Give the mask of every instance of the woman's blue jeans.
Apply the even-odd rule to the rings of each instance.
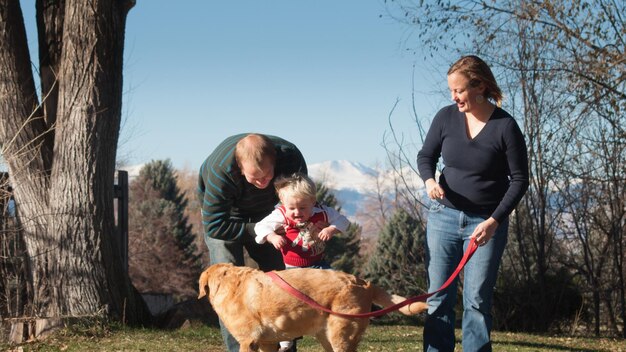
[[[492,306],[493,294],[499,267],[508,236],[508,219],[500,224],[491,240],[485,245],[478,248],[463,270],[463,295],[462,344],[464,352],[492,351],[490,337],[492,325]],[[439,289],[456,269],[470,241],[470,237],[476,226],[485,220],[481,217],[446,207],[433,201],[428,216],[426,242],[426,258],[430,292]],[[429,309],[424,328],[424,351],[453,351],[455,347],[455,308],[458,278],[447,289],[428,298]]]

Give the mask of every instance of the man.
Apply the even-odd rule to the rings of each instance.
[[[205,241],[209,250],[210,264],[223,263],[232,263],[238,266],[244,266],[244,248],[262,271],[279,270],[285,269],[281,254],[268,242],[259,245],[255,241],[254,225],[270,213],[279,201],[273,186],[273,179],[278,176],[288,176],[296,172],[308,173],[306,163],[301,153],[295,145],[279,137],[252,133],[235,135],[228,138],[218,145],[202,164],[199,175],[198,194],[201,203],[202,219]],[[239,351],[239,344],[219,321],[225,344],[230,352]]]

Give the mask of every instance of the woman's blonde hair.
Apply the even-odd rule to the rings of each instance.
[[[286,177],[285,176],[277,178],[274,182],[274,186],[279,199],[282,200],[291,197],[296,197],[308,199],[315,201],[317,191],[315,183],[306,175],[302,173],[295,173],[290,176]]]
[[[455,72],[463,75],[468,78],[471,87],[475,87],[482,83],[484,84],[486,88],[484,94],[486,99],[490,99],[494,101],[498,107],[501,107],[503,97],[502,92],[498,85],[492,72],[488,65],[480,58],[474,55],[470,55],[462,57],[452,65],[448,71],[448,76]]]

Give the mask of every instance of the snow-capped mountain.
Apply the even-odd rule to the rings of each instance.
[[[399,171],[376,169],[366,166],[360,163],[342,160],[330,161],[314,164],[308,166],[309,174],[315,181],[322,182],[327,187],[334,190],[349,189],[362,193],[376,192],[377,188],[383,188],[392,186],[401,175],[411,187],[423,187],[423,183],[419,177],[413,170],[406,168]]]
[[[135,165],[125,165],[120,167],[119,169],[122,170],[127,171],[128,175],[130,181],[139,175],[140,171],[144,166],[146,164],[139,164]]]
[[[315,181],[320,182],[331,190],[341,205],[344,214],[354,221],[359,222],[359,214],[366,213],[366,205],[376,201],[379,194],[389,199],[393,198],[393,191],[397,184],[401,184],[400,188],[409,187],[417,192],[423,187],[423,183],[415,171],[408,168],[400,170],[377,170],[355,162],[341,160],[339,161],[330,161],[309,165],[309,174]]]
[[[378,171],[359,163],[342,160],[337,161],[328,161],[316,164],[308,165],[309,174],[315,181],[323,183],[327,187],[334,190],[348,189],[363,193],[368,193],[375,190],[374,186],[379,175]]]

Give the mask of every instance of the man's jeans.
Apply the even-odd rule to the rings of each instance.
[[[491,240],[484,246],[479,247],[464,269],[463,293],[462,344],[465,352],[491,351],[490,335],[492,326],[492,317],[491,313],[493,293],[499,267],[508,236],[508,219],[500,224]],[[439,289],[456,269],[470,241],[470,237],[476,226],[485,219],[444,206],[434,201],[429,211],[426,240],[426,257],[429,282],[429,292]],[[455,324],[455,307],[458,279],[445,290],[428,298],[429,309],[424,328],[424,351],[453,351],[455,346],[454,328]]]
[[[260,269],[264,271],[281,270],[285,268],[280,252],[275,249],[271,243],[257,244],[252,236],[247,236],[246,238],[236,241],[224,241],[205,237],[205,242],[209,250],[210,260],[210,264],[225,263],[232,263],[237,266],[244,266],[244,247],[250,256],[258,265]],[[226,328],[220,319],[220,327],[224,342],[229,352],[239,352],[239,344]]]

